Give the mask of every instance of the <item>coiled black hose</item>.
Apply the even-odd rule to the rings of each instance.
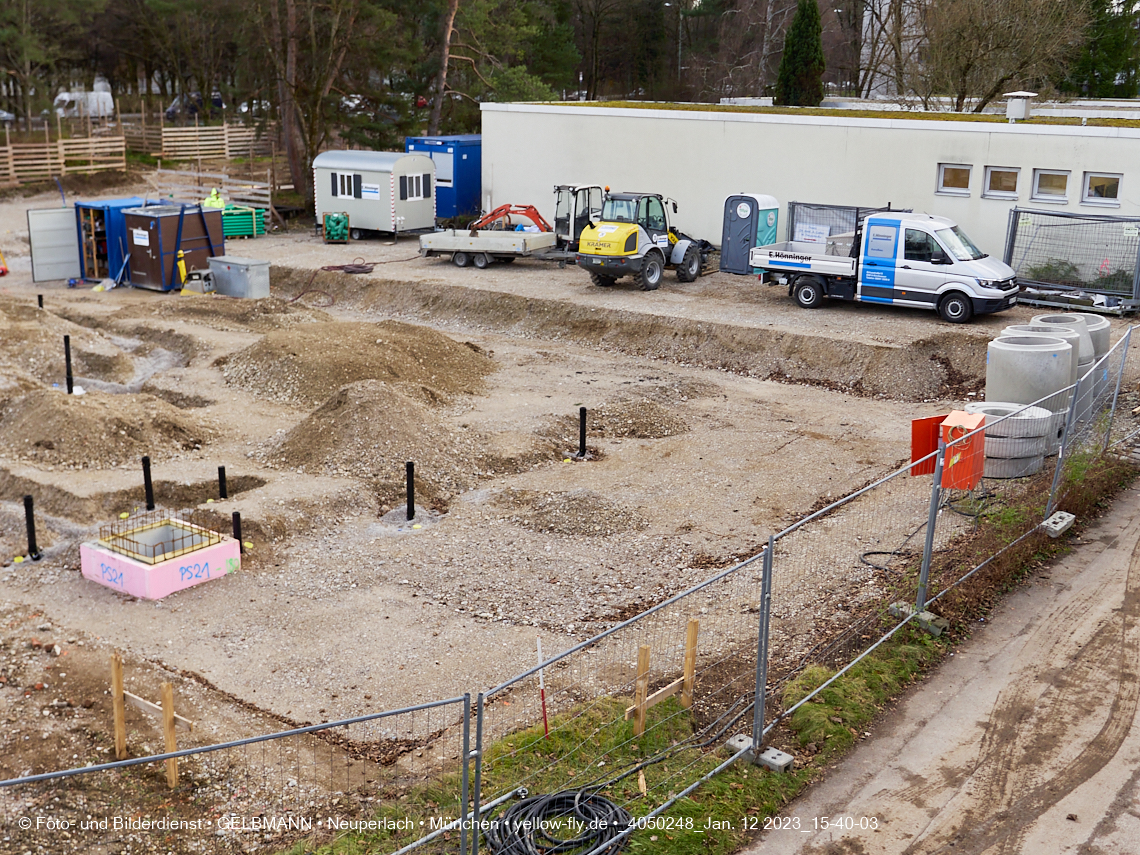
[[[617,855],[626,845],[630,836],[617,837],[632,824],[631,815],[617,804],[597,794],[584,791],[563,791],[554,794],[531,796],[513,804],[488,824],[485,835],[488,846],[495,855],[550,855],[554,853],[590,852],[603,846],[598,855]]]

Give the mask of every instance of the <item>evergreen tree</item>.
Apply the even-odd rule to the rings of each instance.
[[[775,104],[790,106],[818,106],[823,98],[822,76],[826,68],[821,37],[822,29],[820,15],[816,0],[798,0],[797,11],[787,32],[776,84]]]
[[[1140,72],[1140,39],[1137,28],[1140,4],[1137,0],[1093,0],[1089,3],[1092,14],[1092,22],[1088,32],[1088,39],[1060,85],[1062,91],[1096,98],[1133,98],[1137,95]]]

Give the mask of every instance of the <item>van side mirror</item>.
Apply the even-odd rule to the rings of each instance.
[[[952,263],[952,262],[941,248],[933,250],[931,257],[931,264],[947,265]]]

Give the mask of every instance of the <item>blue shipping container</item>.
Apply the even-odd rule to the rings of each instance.
[[[436,171],[436,217],[445,219],[463,215],[479,214],[480,208],[481,185],[481,135],[467,135],[406,137],[405,151],[428,154],[434,162]]]
[[[147,203],[140,197],[75,202],[78,236],[80,247],[80,274],[82,278],[97,279],[116,277],[120,273],[129,244],[123,213],[124,209],[140,207]]]

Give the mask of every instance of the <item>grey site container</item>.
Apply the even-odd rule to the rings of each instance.
[[[217,293],[228,296],[253,299],[268,298],[270,294],[269,261],[225,255],[209,258],[209,265]]]

